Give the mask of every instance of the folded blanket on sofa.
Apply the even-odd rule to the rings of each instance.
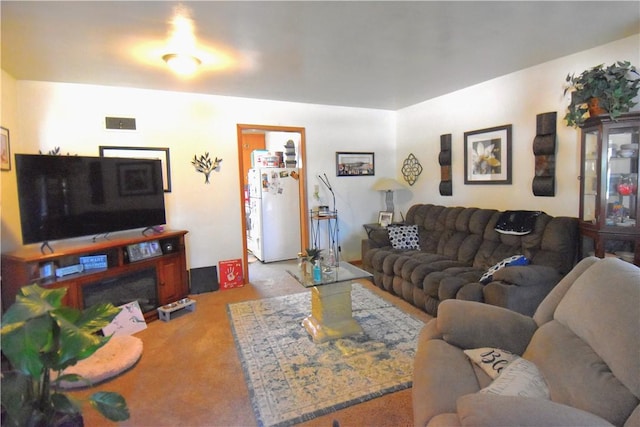
[[[517,211],[506,211],[501,214],[495,228],[496,231],[504,234],[525,235],[533,231],[535,225],[536,217],[543,213],[540,211],[531,211],[519,210]]]

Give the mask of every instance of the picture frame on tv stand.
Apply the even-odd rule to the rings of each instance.
[[[129,262],[134,262],[155,257],[163,255],[162,249],[160,244],[158,240],[154,240],[128,245],[126,248],[127,253]]]

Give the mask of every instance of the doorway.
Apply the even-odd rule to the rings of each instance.
[[[297,156],[298,180],[299,214],[300,240],[300,251],[304,251],[304,248],[308,247],[308,222],[306,188],[306,161],[305,128],[297,127],[274,126],[264,125],[238,124],[237,127],[240,193],[243,254],[243,273],[245,284],[249,283],[248,253],[247,240],[247,192],[246,187],[248,182],[247,173],[251,166],[251,152],[256,149],[264,148],[266,134],[279,132],[299,134],[299,144]]]

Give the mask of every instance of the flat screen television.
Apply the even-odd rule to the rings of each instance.
[[[161,160],[101,157],[43,155],[15,154],[15,162],[23,244],[42,242],[84,236],[105,234],[111,232],[162,225],[166,222]]]

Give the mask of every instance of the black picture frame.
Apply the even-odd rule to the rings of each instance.
[[[131,158],[160,159],[163,167],[163,189],[165,193],[171,193],[171,179],[170,156],[169,148],[157,147],[139,147],[117,146],[99,146],[99,155],[102,157],[114,157]]]
[[[511,185],[512,181],[512,124],[493,127],[464,133],[464,185],[503,184]]]
[[[336,152],[336,176],[340,177],[347,176],[375,176],[375,156],[373,152]]]

